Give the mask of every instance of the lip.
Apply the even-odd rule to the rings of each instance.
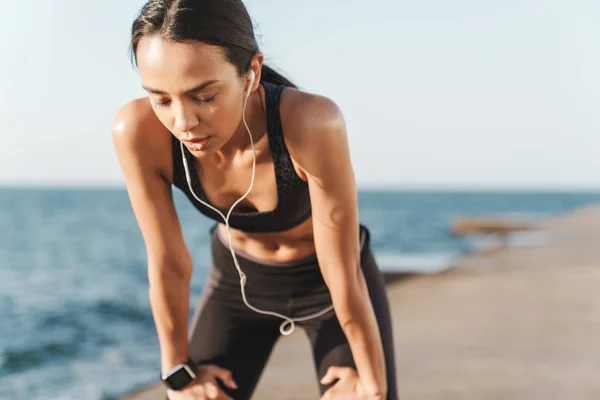
[[[187,148],[191,151],[200,151],[204,149],[207,145],[211,137],[212,136],[206,136],[208,137],[200,138],[194,138],[186,140],[182,140],[182,141]]]
[[[210,138],[210,136],[208,136],[201,138],[183,139],[182,140],[183,142],[188,143],[194,143],[201,142]]]

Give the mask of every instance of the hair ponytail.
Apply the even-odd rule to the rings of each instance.
[[[272,68],[264,64],[263,63],[261,75],[261,80],[266,82],[271,83],[278,85],[282,85],[290,87],[297,88],[295,84],[278,72]]]

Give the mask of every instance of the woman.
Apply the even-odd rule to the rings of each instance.
[[[132,26],[132,53],[148,96],[125,105],[114,120],[113,140],[135,214],[147,248],[150,302],[160,343],[162,377],[170,399],[249,399],[278,337],[301,326],[311,341],[323,398],[397,399],[390,314],[383,281],[369,247],[368,230],[359,224],[356,190],[343,117],[335,103],[324,97],[304,92],[263,63],[264,58],[257,46],[250,17],[241,0],[149,0]],[[172,185],[183,191],[200,212],[218,222],[212,230],[213,266],[188,331],[189,288],[192,266],[172,200]]]

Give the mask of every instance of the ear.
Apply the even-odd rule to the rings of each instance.
[[[264,61],[264,56],[261,52],[257,52],[252,58],[251,62],[250,67],[254,72],[254,80],[252,85],[249,91],[255,91],[258,87],[260,83],[261,79],[262,66]]]

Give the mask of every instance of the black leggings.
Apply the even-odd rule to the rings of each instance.
[[[213,263],[208,279],[197,306],[189,336],[191,358],[197,362],[216,364],[231,371],[239,389],[232,390],[220,385],[227,394],[237,400],[250,399],[273,348],[280,335],[281,318],[257,313],[249,309],[243,302],[240,290],[239,276],[228,247],[220,236],[215,226],[212,230],[212,245]],[[331,304],[331,296],[320,272],[316,255],[292,263],[278,264],[262,262],[240,252],[235,252],[242,271],[247,275],[246,294],[248,302],[259,309],[273,311],[295,318],[318,312]],[[385,284],[369,246],[369,231],[361,225],[361,237],[364,241],[361,251],[361,265],[380,330],[387,370],[388,399],[397,399],[397,391],[392,326]],[[349,345],[334,312],[330,311],[319,317],[296,323],[296,328],[304,328],[310,340],[313,351],[313,359],[320,380],[330,366],[355,367]],[[319,384],[322,393],[331,386]]]

